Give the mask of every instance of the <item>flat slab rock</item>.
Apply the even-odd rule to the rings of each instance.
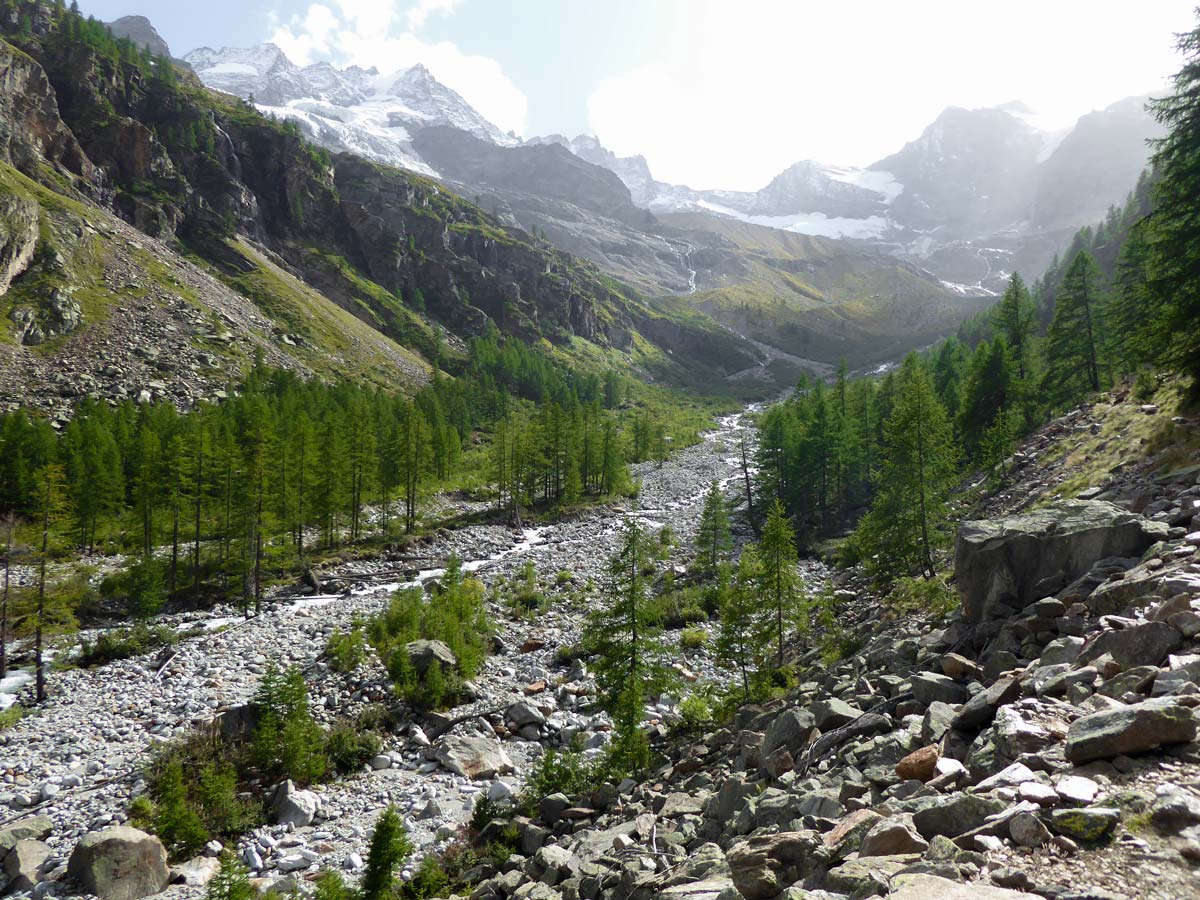
[[[1094,563],[1107,557],[1138,557],[1155,542],[1168,538],[1169,527],[1100,500],[1075,500],[1053,504],[1015,516],[962,522],[957,534],[955,569],[966,621],[976,623],[987,619],[993,606],[1002,605],[1019,608],[1054,593],[1088,571]]]
[[[1018,891],[982,884],[963,884],[927,874],[901,875],[892,878],[889,900],[1028,900],[1032,895]]]
[[[1094,713],[1075,720],[1068,730],[1065,753],[1067,759],[1077,765],[1096,760],[1150,751],[1165,746],[1193,741],[1197,736],[1199,722],[1193,710],[1180,705],[1172,699],[1162,698]]]

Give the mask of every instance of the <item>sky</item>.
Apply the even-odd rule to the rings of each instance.
[[[989,4],[959,0],[839,0],[229,0],[79,0],[82,10],[106,21],[127,14],[147,15],[178,56],[198,46],[245,46],[273,40],[298,64],[324,60],[396,71],[421,62],[503,130],[523,136],[592,133],[618,155],[644,154],[656,178],[697,188],[758,189],[789,165],[804,158],[845,166],[866,166],[912,141],[946,106],[983,107],[1019,100],[1036,112],[1038,124],[1050,130],[1070,126],[1079,116],[1133,94],[1162,94],[1179,63],[1173,35],[1194,27],[1193,0],[1016,0]]]

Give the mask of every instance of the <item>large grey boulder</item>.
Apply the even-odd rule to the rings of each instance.
[[[135,900],[161,892],[168,884],[170,875],[167,863],[167,853],[158,838],[128,826],[115,826],[86,834],[80,840],[69,858],[67,874],[86,893],[93,894],[105,900]]]
[[[1077,665],[1085,665],[1107,653],[1124,669],[1142,666],[1157,666],[1182,643],[1182,635],[1173,627],[1163,622],[1148,622],[1123,629],[1107,631],[1101,634],[1083,650],[1077,660]]]
[[[27,839],[42,840],[51,834],[53,826],[52,820],[45,816],[30,816],[0,827],[0,857],[13,848],[18,841]]]
[[[913,873],[897,875],[891,882],[891,890],[888,896],[890,900],[1028,900],[1032,895],[1014,890],[978,883],[964,884],[934,875]]]
[[[1198,728],[1197,718],[1191,709],[1180,705],[1172,699],[1163,698],[1094,713],[1075,720],[1068,730],[1065,753],[1067,759],[1077,765],[1095,760],[1155,750],[1161,747],[1196,740]]]
[[[423,675],[434,661],[438,662],[444,669],[454,669],[458,663],[456,655],[445,643],[435,640],[416,640],[408,643],[405,648],[409,655],[414,668],[419,675]]]
[[[745,900],[769,900],[800,879],[810,866],[810,861],[820,842],[815,832],[801,831],[758,836],[732,846],[726,854],[733,883]]]
[[[813,713],[808,710],[795,707],[790,707],[781,711],[765,732],[760,755],[764,759],[777,749],[784,748],[794,753],[802,749],[809,741],[816,723]]]
[[[290,779],[276,786],[271,798],[270,809],[274,824],[285,825],[291,824],[295,827],[304,827],[312,824],[320,808],[320,798],[315,792],[298,789]]]
[[[457,774],[473,779],[486,779],[514,771],[513,763],[498,741],[482,735],[447,735],[439,743],[435,751],[436,758],[444,767]]]
[[[955,570],[966,620],[975,624],[988,618],[995,605],[1019,608],[1061,589],[1091,568],[1098,560],[1108,557],[1140,556],[1154,542],[1167,539],[1169,529],[1166,523],[1154,522],[1103,500],[1066,501],[1010,517],[961,522],[957,536]]]
[[[39,879],[39,869],[52,852],[50,846],[38,840],[20,839],[4,858],[3,870],[8,880],[7,891],[13,893],[32,892]]]

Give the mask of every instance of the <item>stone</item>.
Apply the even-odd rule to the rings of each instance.
[[[7,891],[11,893],[32,892],[39,879],[39,869],[52,853],[50,846],[41,841],[32,839],[19,839],[3,860],[3,871],[8,880]]]
[[[1099,792],[1099,785],[1091,779],[1081,776],[1066,776],[1058,781],[1055,785],[1055,791],[1063,800],[1073,803],[1084,805],[1092,803]]]
[[[665,887],[655,895],[658,900],[741,900],[741,896],[730,878],[709,878]]]
[[[979,782],[973,787],[974,791],[983,793],[1004,787],[1017,787],[1023,783],[1034,780],[1037,776],[1029,767],[1020,762],[1015,762],[998,772]]]
[[[276,824],[303,827],[312,824],[320,807],[320,797],[311,791],[297,789],[292,780],[287,780],[276,787],[272,794],[269,807],[272,819]]]
[[[1076,809],[1059,809],[1051,812],[1051,824],[1056,832],[1078,841],[1095,842],[1103,839],[1113,831],[1120,819],[1120,812],[1115,808],[1089,807]]]
[[[943,656],[941,661],[943,673],[949,677],[957,679],[968,678],[981,678],[983,669],[976,663],[959,654],[951,652]]]
[[[950,704],[964,703],[969,697],[969,693],[965,687],[946,676],[939,673],[929,672],[922,672],[913,675],[910,681],[911,689],[915,699],[920,703],[927,706],[935,701]]]
[[[937,744],[932,744],[910,753],[898,762],[895,769],[897,776],[905,780],[915,779],[925,783],[934,777],[940,754]]]
[[[220,860],[214,857],[202,856],[188,861],[171,869],[171,881],[191,887],[205,887],[216,875],[220,869]]]
[[[457,667],[458,663],[457,657],[445,643],[435,640],[416,640],[405,645],[413,665],[418,674],[423,675],[430,665],[435,661],[444,668],[452,669]]]
[[[1038,816],[1031,812],[1022,811],[1013,816],[1009,821],[1009,833],[1013,841],[1020,846],[1030,848],[1041,847],[1050,837],[1050,832]]]
[[[1183,639],[1179,631],[1165,622],[1148,622],[1128,628],[1107,631],[1101,634],[1087,647],[1082,651],[1077,660],[1078,665],[1084,665],[1106,653],[1125,669],[1141,666],[1158,666],[1170,652],[1179,647]]]
[[[911,816],[905,814],[888,817],[874,824],[864,837],[858,852],[861,857],[898,855],[912,853],[923,853],[928,847],[928,842],[917,832]]]
[[[128,826],[116,826],[85,834],[76,845],[69,858],[67,874],[80,888],[105,900],[135,900],[161,892],[170,881],[166,850],[158,838]]]
[[[796,882],[807,869],[810,859],[820,843],[813,832],[785,832],[757,837],[732,845],[726,855],[734,885],[745,900],[767,900],[776,896],[783,888]]]
[[[807,710],[794,707],[790,707],[781,711],[764,733],[760,753],[763,758],[780,748],[785,748],[794,754],[803,748],[809,741],[816,723],[813,714]]]
[[[24,818],[0,827],[0,857],[13,848],[18,841],[26,839],[37,840],[43,840],[51,834],[53,829],[53,821],[45,816],[33,816]]]
[[[1094,563],[1107,557],[1138,557],[1155,542],[1168,538],[1169,527],[1100,500],[1067,500],[1013,516],[962,522],[958,530],[955,554],[955,574],[967,623],[979,623],[991,617],[991,610],[1004,605],[1019,609],[1056,591],[1088,572]]]
[[[973,696],[965,703],[953,719],[953,727],[963,730],[974,730],[984,727],[992,721],[998,708],[1019,699],[1021,692],[1019,681],[1014,677],[1003,677]]]
[[[505,714],[506,721],[510,722],[519,728],[529,725],[541,726],[545,724],[546,718],[538,708],[528,701],[521,701],[509,707]]]
[[[1197,720],[1191,709],[1179,705],[1171,699],[1164,698],[1094,713],[1075,720],[1068,730],[1065,752],[1067,760],[1077,765],[1092,761],[1154,750],[1161,747],[1196,740]]]
[[[829,697],[814,703],[811,708],[816,727],[823,731],[828,731],[849,723],[863,715],[861,710],[835,697]]]
[[[852,812],[843,818],[828,832],[823,835],[822,842],[833,859],[842,860],[858,849],[865,836],[882,818],[878,813],[868,809],[862,809]]]
[[[1027,900],[1031,895],[1011,889],[975,883],[964,884],[934,875],[913,873],[896,875],[891,881],[892,890],[888,894],[888,900]]]
[[[918,832],[928,840],[938,835],[953,838],[979,827],[991,816],[1004,811],[1008,805],[1003,801],[984,797],[976,794],[958,793],[937,798],[927,805],[913,813],[913,822]]]
[[[886,891],[892,878],[905,868],[920,859],[914,854],[899,856],[862,857],[848,861],[828,872],[825,882],[826,887],[839,895],[847,895],[855,897],[866,897],[878,895]]]
[[[457,774],[474,780],[491,778],[514,771],[513,763],[498,741],[482,735],[461,735],[451,734],[443,737],[435,749],[435,758],[447,769]]]
[[[1156,798],[1151,807],[1151,822],[1159,829],[1171,834],[1194,825],[1200,824],[1200,795],[1177,787],[1172,787]]]

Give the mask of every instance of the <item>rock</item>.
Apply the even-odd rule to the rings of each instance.
[[[910,753],[898,762],[895,769],[897,776],[904,780],[914,779],[925,782],[933,778],[936,773],[936,768],[940,753],[937,744],[932,744]]]
[[[808,866],[808,862],[818,845],[818,840],[812,832],[782,832],[775,834],[761,836],[733,845],[726,854],[733,883],[745,900],[767,900],[776,896],[783,888],[796,882]]]
[[[269,807],[272,819],[276,824],[303,827],[312,824],[320,807],[320,797],[311,791],[297,789],[292,780],[287,780],[276,787],[271,796]]]
[[[1168,745],[1193,741],[1197,734],[1197,720],[1191,709],[1178,705],[1173,699],[1157,699],[1083,716],[1072,723],[1068,731],[1065,752],[1068,760],[1077,765],[1094,760],[1149,751]]]
[[[862,716],[863,711],[835,697],[828,697],[813,704],[811,710],[817,728],[824,732],[844,725]]]
[[[953,838],[979,827],[991,816],[1006,810],[1006,804],[1000,800],[983,797],[975,794],[957,793],[936,799],[913,814],[913,822],[918,832],[926,839],[941,836]]]
[[[926,706],[934,702],[941,702],[949,704],[958,704],[968,700],[969,694],[965,687],[946,676],[939,673],[929,672],[922,672],[911,676],[911,688],[915,699],[920,703]]]
[[[1014,890],[975,883],[963,884],[930,874],[913,874],[898,874],[891,881],[891,890],[888,895],[888,900],[1027,900],[1031,895]]]
[[[949,677],[957,679],[970,678],[979,678],[982,674],[982,668],[976,663],[959,654],[951,652],[942,657],[941,661],[943,673]]]
[[[1061,809],[1051,812],[1051,824],[1055,831],[1073,839],[1088,842],[1095,842],[1101,840],[1113,831],[1120,819],[1120,811],[1113,808],[1091,807],[1076,809]]]
[[[763,739],[760,753],[764,758],[779,748],[785,748],[794,754],[807,744],[816,725],[815,718],[810,711],[794,707],[789,707],[781,712],[766,730]]]
[[[728,878],[712,878],[669,886],[657,892],[655,900],[741,900],[741,896],[735,887],[733,881]]]
[[[1003,677],[969,699],[962,707],[953,720],[953,727],[963,730],[974,730],[984,727],[992,721],[999,707],[1017,700],[1021,694],[1020,682],[1014,677]]]
[[[878,895],[886,891],[892,878],[908,866],[916,862],[920,858],[913,854],[900,856],[861,857],[844,863],[829,871],[825,880],[826,887],[837,892],[839,896],[866,897]]]
[[[220,862],[217,858],[202,856],[193,859],[171,869],[171,883],[179,883],[192,887],[204,887],[213,879],[220,869]]]
[[[561,817],[563,812],[571,806],[571,801],[565,794],[558,792],[547,796],[539,803],[539,816],[546,825],[555,825]]]
[[[106,900],[136,900],[162,891],[170,881],[166,851],[158,838],[128,826],[116,826],[83,835],[72,852],[68,864],[67,875],[85,891]]]
[[[1178,630],[1164,622],[1150,622],[1124,629],[1107,631],[1099,635],[1078,657],[1077,664],[1084,665],[1107,653],[1124,669],[1140,666],[1157,666],[1182,643],[1182,636]]]
[[[506,721],[511,722],[518,728],[530,725],[540,726],[546,723],[545,717],[538,708],[528,701],[521,701],[509,707],[505,714]]]
[[[418,640],[407,643],[406,648],[414,667],[418,674],[423,675],[428,668],[435,660],[444,668],[456,668],[458,663],[457,658],[447,645],[440,641],[434,640]]]
[[[1015,516],[960,523],[956,543],[955,572],[966,621],[974,624],[986,620],[994,607],[1005,605],[1019,609],[1058,590],[1090,570],[1093,564],[1106,557],[1137,557],[1155,542],[1167,539],[1169,528],[1165,523],[1153,522],[1103,500],[1064,501]]]
[[[1092,803],[1095,799],[1099,791],[1099,785],[1093,780],[1080,776],[1068,776],[1059,780],[1055,786],[1056,793],[1065,801],[1084,805]]]
[[[18,841],[26,839],[37,840],[43,840],[51,834],[53,827],[52,820],[45,816],[33,816],[20,819],[7,825],[0,826],[0,857],[13,848]]]
[[[1013,816],[1009,821],[1009,833],[1014,842],[1023,847],[1032,848],[1038,847],[1050,839],[1050,833],[1039,817],[1032,812],[1022,811]]]
[[[859,809],[842,818],[829,832],[823,834],[822,843],[833,859],[842,860],[858,849],[865,836],[882,818],[878,813],[868,809]]]
[[[928,847],[928,842],[917,832],[910,815],[895,815],[879,821],[867,832],[859,848],[859,857],[888,856],[913,853],[923,853]]]
[[[498,741],[481,735],[462,735],[450,734],[442,738],[435,750],[435,757],[444,767],[457,774],[473,779],[488,779],[514,771],[514,765]]]
[[[1159,829],[1165,832],[1172,833],[1200,823],[1200,795],[1175,787],[1171,787],[1154,801],[1151,807],[1151,822]]]
[[[7,891],[13,893],[32,892],[39,879],[39,869],[52,852],[50,846],[38,840],[22,839],[16,842],[14,846],[7,854],[4,859],[3,871],[8,880]]]

